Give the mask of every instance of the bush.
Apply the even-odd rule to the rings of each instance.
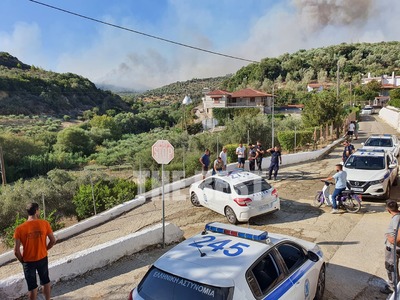
[[[137,184],[127,180],[121,179],[111,180],[101,179],[93,185],[94,200],[97,214],[114,206],[133,199],[136,195],[137,191]],[[94,215],[94,208],[92,190],[91,184],[85,184],[80,186],[78,191],[75,195],[72,200],[76,207],[77,218],[80,220]]]
[[[282,148],[289,151],[293,151],[294,149],[295,135],[295,131],[282,131],[278,133],[278,140]],[[308,143],[312,142],[313,135],[313,131],[309,130],[305,130],[301,131],[297,131],[296,134],[296,148],[304,146]]]

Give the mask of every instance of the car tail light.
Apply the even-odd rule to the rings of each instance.
[[[271,194],[273,196],[278,197],[278,191],[274,188]]]
[[[131,290],[130,294],[129,292],[128,300],[133,300],[133,298],[132,293],[133,295],[133,290]]]
[[[253,201],[249,198],[235,198],[234,201],[240,206],[246,206]]]

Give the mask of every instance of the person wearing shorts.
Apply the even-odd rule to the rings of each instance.
[[[204,153],[200,158],[199,160],[202,166],[202,173],[203,179],[205,179],[207,174],[210,162],[210,153],[209,149],[206,149]]]
[[[240,146],[236,148],[236,154],[238,158],[238,168],[244,168],[245,160],[245,155],[246,149],[241,142],[239,145]]]
[[[48,221],[40,219],[40,214],[39,205],[36,203],[30,203],[27,207],[28,217],[27,221],[20,225],[15,229],[14,236],[15,243],[14,246],[14,253],[16,257],[22,264],[25,278],[28,288],[28,296],[30,300],[37,300],[38,288],[36,276],[36,272],[38,273],[41,285],[43,286],[43,293],[46,300],[50,300],[51,290],[48,267],[48,255],[47,251],[53,247],[56,241],[50,225]],[[20,248],[22,244],[23,250],[22,254]],[[49,239],[49,243],[47,245],[47,238]]]

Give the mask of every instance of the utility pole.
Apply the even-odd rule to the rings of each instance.
[[[272,134],[272,141],[271,146],[274,147],[274,138],[275,140],[274,131],[274,101],[275,97],[274,92],[274,88],[275,82],[273,82],[272,91],[272,111],[271,116],[272,114],[271,122],[272,132],[271,136]]]
[[[2,181],[2,185],[5,186],[6,184],[6,175],[4,162],[4,158],[2,148],[0,145],[0,169]]]
[[[339,74],[340,66],[340,61],[338,58],[337,65],[337,101],[339,101],[340,85],[340,78]]]

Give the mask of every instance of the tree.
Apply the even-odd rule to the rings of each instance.
[[[62,152],[75,153],[80,153],[84,155],[89,155],[94,152],[94,146],[95,146],[93,141],[90,137],[89,133],[81,128],[74,126],[73,127],[69,127],[59,132],[57,136],[57,142],[54,147],[56,151]]]
[[[331,91],[324,91],[320,93],[312,94],[311,99],[305,103],[304,112],[303,110],[302,118],[305,125],[311,127],[318,126],[332,122],[336,124],[340,123],[343,112],[342,102],[339,100],[337,100],[335,93]]]

